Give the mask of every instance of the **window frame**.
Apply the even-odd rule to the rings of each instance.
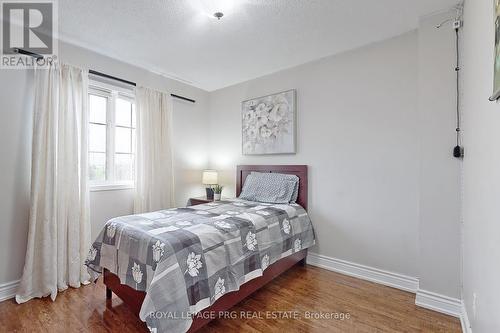
[[[101,82],[90,80],[87,96],[90,105],[90,95],[93,95],[107,98],[106,111],[106,150],[105,181],[93,181],[89,179],[89,187],[90,191],[120,190],[135,188],[135,179],[128,181],[123,181],[115,180],[115,155],[116,149],[115,140],[116,136],[115,132],[116,126],[116,101],[118,98],[130,101],[133,104],[135,104],[135,95],[133,90],[129,90],[116,86],[111,85]],[[133,138],[131,138],[132,150],[131,154],[135,164],[136,152],[133,146]],[[136,128],[132,122],[130,127],[118,125],[118,127],[125,128],[131,128],[133,133]],[[89,125],[93,123],[89,119]],[[91,153],[90,148],[88,153]],[[101,123],[94,123],[99,124],[104,125]]]

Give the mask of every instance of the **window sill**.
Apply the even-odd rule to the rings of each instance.
[[[90,192],[107,191],[126,190],[135,188],[134,184],[128,183],[121,184],[119,183],[117,184],[108,184],[90,185]]]

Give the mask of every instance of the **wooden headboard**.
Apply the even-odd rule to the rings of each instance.
[[[237,165],[236,186],[236,195],[239,196],[246,178],[252,171],[259,172],[263,172],[291,174],[295,175],[299,177],[299,192],[298,196],[297,203],[303,207],[307,210],[308,188],[308,180],[307,165]]]

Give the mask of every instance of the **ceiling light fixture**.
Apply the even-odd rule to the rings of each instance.
[[[216,12],[212,15],[215,17],[219,20],[225,15],[221,12]]]

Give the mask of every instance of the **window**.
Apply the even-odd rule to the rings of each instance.
[[[134,182],[135,146],[135,130],[136,124],[134,94],[120,88],[115,88],[107,84],[92,83],[89,92],[89,154],[88,158],[90,186],[94,189],[110,189],[132,187]]]

